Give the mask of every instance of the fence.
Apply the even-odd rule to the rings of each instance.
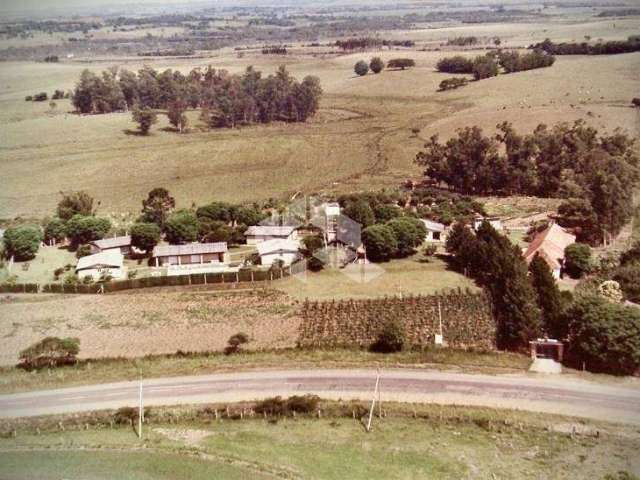
[[[300,346],[311,347],[359,346],[368,347],[375,342],[382,326],[388,321],[397,320],[403,325],[408,344],[420,346],[433,345],[436,334],[442,333],[445,341],[450,347],[495,349],[496,326],[489,303],[485,295],[468,292],[458,291],[441,295],[400,297],[387,297],[383,299],[327,301],[305,301],[302,310],[302,323],[298,342]]]
[[[23,283],[0,284],[0,293],[59,293],[88,294],[116,292],[125,290],[155,287],[198,285],[265,282],[287,277],[292,274],[291,267],[281,269],[259,270],[241,270],[237,272],[229,272],[207,273],[171,276],[148,277],[88,284],[79,283],[75,284],[49,283],[51,284]]]

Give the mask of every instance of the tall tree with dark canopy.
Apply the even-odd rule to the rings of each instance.
[[[59,202],[57,206],[57,215],[61,220],[66,221],[75,215],[89,216],[94,215],[94,210],[93,208],[94,200],[86,191],[75,191],[77,192],[62,193],[63,197]]]
[[[179,210],[170,215],[165,222],[163,230],[167,241],[172,244],[181,244],[196,241],[198,236],[198,223],[197,218],[194,213],[188,210]]]
[[[175,200],[165,188],[158,187],[149,192],[147,199],[142,201],[142,217],[143,221],[155,223],[157,225],[161,228],[163,227],[168,215],[175,207]]]
[[[15,260],[20,261],[33,259],[37,253],[41,242],[43,238],[40,228],[34,225],[23,225],[6,229],[3,237],[4,249],[4,253],[5,257],[9,258],[13,257]]]
[[[133,224],[130,231],[131,239],[131,245],[148,253],[157,245],[160,240],[161,232],[160,228],[156,223],[142,222],[138,222]]]
[[[544,328],[548,335],[553,338],[560,339],[564,338],[567,333],[567,327],[563,321],[561,295],[555,280],[548,265],[541,256],[536,255],[529,266],[530,277],[537,295],[537,303],[542,313]]]

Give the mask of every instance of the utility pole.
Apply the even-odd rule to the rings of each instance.
[[[367,432],[370,432],[371,428],[372,419],[375,406],[376,398],[378,394],[379,385],[380,377],[380,372],[378,368],[375,386],[373,395],[371,407],[370,409],[368,421],[366,429]]]

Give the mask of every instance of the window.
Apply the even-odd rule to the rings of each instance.
[[[200,263],[201,257],[200,255],[190,255],[190,263],[194,264],[195,263]]]
[[[433,240],[439,241],[440,239],[440,232],[433,232],[432,235]]]
[[[168,264],[170,265],[174,265],[178,264],[178,257],[176,256],[169,256],[168,259]]]

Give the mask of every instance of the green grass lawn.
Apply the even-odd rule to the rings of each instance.
[[[317,273],[307,272],[305,276],[289,278],[275,284],[277,288],[298,299],[365,298],[379,297],[387,295],[431,294],[449,289],[466,288],[473,290],[477,288],[473,281],[456,272],[448,269],[445,261],[437,257],[431,257],[427,263],[420,253],[411,257],[393,260],[389,262],[366,265],[363,270],[360,265],[351,265],[343,269],[327,268]]]
[[[578,435],[574,438],[562,432],[576,423],[572,418],[481,408],[429,405],[417,406],[385,404],[386,418],[374,418],[372,431],[367,434],[361,422],[345,414],[356,405],[332,402],[322,406],[326,414],[320,419],[303,417],[274,420],[256,419],[191,422],[187,420],[165,424],[151,416],[142,439],[138,439],[131,428],[125,427],[33,434],[26,423],[16,438],[0,438],[0,477],[4,479],[120,479],[249,479],[272,478],[308,479],[428,479],[432,480],[489,479],[528,479],[549,480],[602,479],[604,475],[622,470],[636,472],[640,469],[635,454],[640,446],[640,439],[627,430],[618,436],[617,427],[586,423],[579,426],[588,430],[604,429],[610,433],[597,439],[592,435]]]
[[[66,266],[68,264],[75,266],[77,262],[74,252],[69,251],[65,248],[55,246],[51,247],[48,246],[40,248],[35,258],[28,261],[14,263],[10,272],[5,268],[5,279],[9,276],[16,276],[19,283],[51,283],[55,282],[53,273],[55,269]],[[0,280],[2,280],[2,275],[0,275]],[[63,274],[60,279],[65,275]]]

